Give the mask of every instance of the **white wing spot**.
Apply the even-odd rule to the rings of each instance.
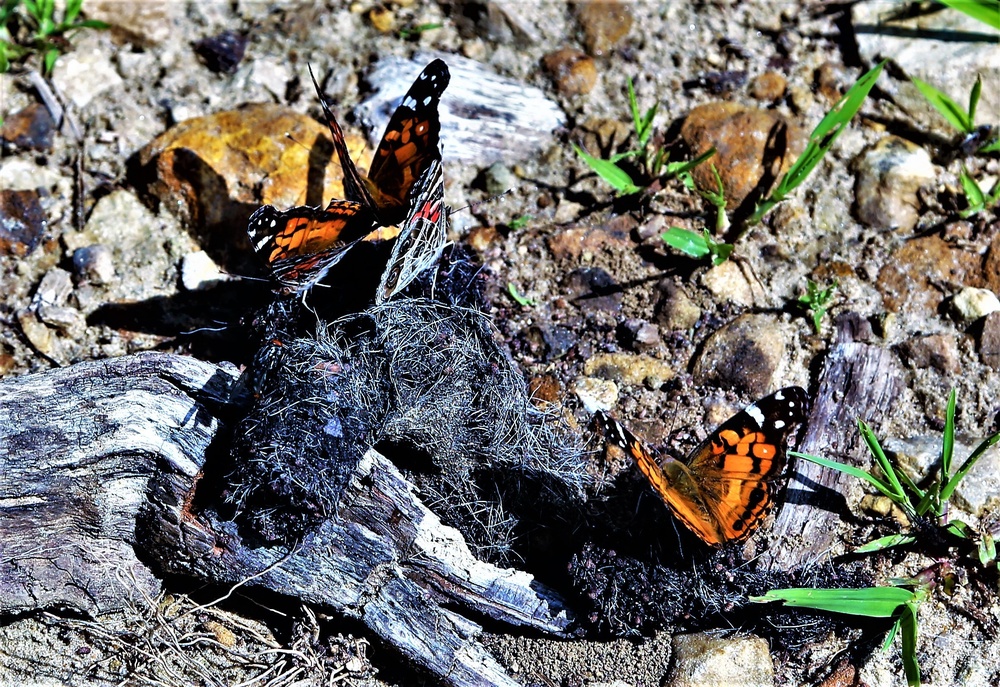
[[[270,223],[270,227],[273,228],[276,226],[276,220],[274,219],[272,219]]]
[[[777,420],[773,423],[773,427],[776,429],[781,429],[785,427],[786,423],[782,420]]]
[[[428,96],[424,99],[423,104],[424,106],[428,106],[432,102],[433,98],[432,96]]]
[[[762,412],[755,404],[752,404],[747,407],[745,411],[757,424],[761,428],[764,426],[765,418]]]

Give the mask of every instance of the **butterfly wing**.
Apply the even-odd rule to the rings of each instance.
[[[309,72],[330,131],[333,144],[343,171],[343,186],[346,200],[361,204],[374,211],[376,207],[376,203],[364,182],[364,178],[360,173],[349,154],[343,132],[337,120],[322,94],[318,83],[310,66]],[[332,200],[331,206],[340,201]]]
[[[713,545],[723,540],[716,519],[702,498],[692,475],[684,464],[667,456],[662,465],[652,451],[637,437],[620,423],[600,411],[597,416],[603,427],[606,440],[622,449],[635,460],[638,467],[653,488],[676,517],[702,540]]]
[[[403,228],[397,238],[390,258],[381,280],[375,301],[380,304],[402,290],[422,272],[438,262],[447,240],[447,218],[448,210],[443,201],[444,185],[440,161],[433,160],[411,193],[408,216]]]
[[[774,491],[773,479],[782,471],[785,463],[785,440],[792,427],[805,419],[808,399],[805,390],[799,387],[787,387],[758,401],[732,417],[716,430],[692,453],[687,466],[697,486],[700,498],[716,522],[722,541],[738,541],[744,539],[761,524],[773,505]]]
[[[426,66],[414,82],[392,116],[375,154],[367,179],[369,192],[377,207],[376,213],[382,226],[391,226],[403,221],[406,217],[411,190],[432,163],[441,159],[439,144],[440,124],[438,110],[441,95],[450,81],[450,73],[444,61],[437,59]]]
[[[608,440],[631,455],[652,486],[677,518],[707,544],[717,546],[728,541],[741,541],[759,526],[773,505],[773,478],[780,473],[785,461],[784,442],[792,426],[804,420],[807,403],[807,394],[801,387],[788,387],[758,401],[729,419],[696,448],[686,464],[666,456],[660,462],[644,443],[619,423],[603,413],[598,414]]]
[[[279,292],[290,293],[306,290],[323,278],[329,269],[339,261],[353,245],[368,235],[376,225],[373,213],[361,204],[345,200],[331,202],[327,208],[303,206],[281,211],[269,205],[261,207],[251,215],[248,227],[248,233],[255,252],[264,259],[272,276],[280,286]]]

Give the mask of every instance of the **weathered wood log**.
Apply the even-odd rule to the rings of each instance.
[[[897,401],[902,389],[901,367],[892,352],[880,346],[867,343],[871,333],[867,323],[852,312],[837,319],[837,339],[827,356],[820,374],[817,394],[814,398],[805,434],[798,451],[831,458],[863,467],[872,464],[858,432],[857,419],[862,418],[877,431],[883,419]],[[843,513],[845,493],[855,486],[856,478],[803,460],[797,460],[790,478],[785,501],[771,531],[774,545],[764,556],[779,569],[792,569],[813,561],[831,548],[840,529],[837,524]]]
[[[523,572],[498,568],[474,558],[458,531],[446,526],[417,499],[410,486],[391,462],[372,450],[361,461],[334,515],[292,548],[249,548],[243,544],[233,523],[191,510],[192,498],[210,446],[221,426],[218,416],[236,375],[234,370],[179,356],[149,353],[112,360],[86,363],[0,382],[0,615],[62,606],[93,615],[121,608],[124,591],[110,569],[128,569],[147,595],[159,589],[158,573],[166,571],[212,582],[265,588],[362,621],[373,633],[449,685],[517,685],[476,640],[481,626],[452,609],[463,608],[500,621],[555,635],[565,635],[571,618],[559,597]],[[159,567],[151,571],[136,553]]]
[[[477,61],[457,56],[424,52],[409,60],[391,56],[380,59],[366,78],[374,93],[354,110],[369,128],[372,145],[377,145],[389,119],[415,78],[424,66],[436,57],[446,59],[451,75],[451,81],[441,100],[439,110],[442,129],[443,154],[445,162],[460,161],[484,167],[498,161],[510,164],[532,158],[553,144],[555,130],[565,125],[566,118],[560,107],[541,90],[499,75]]]

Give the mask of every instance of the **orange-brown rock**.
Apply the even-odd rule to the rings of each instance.
[[[582,95],[590,92],[596,83],[597,77],[597,70],[593,59],[581,51],[571,48],[563,48],[546,55],[543,59],[543,63],[560,93],[566,96]]]
[[[915,316],[933,316],[950,290],[941,288],[948,285],[980,286],[982,282],[978,270],[980,259],[975,253],[963,250],[936,236],[927,236],[905,242],[887,261],[879,276],[877,286],[882,294],[885,307],[892,312],[899,312],[904,309]]]
[[[749,93],[754,99],[766,102],[773,102],[781,98],[784,94],[787,87],[787,81],[784,76],[779,73],[773,71],[769,71],[755,77],[750,86]]]
[[[148,191],[195,227],[205,229],[234,224],[243,227],[250,213],[259,205],[268,204],[283,208],[299,205],[321,205],[336,197],[343,198],[342,172],[335,156],[327,127],[313,119],[282,106],[270,104],[254,104],[237,109],[181,122],[147,145],[139,155]],[[355,160],[366,144],[360,136],[348,135],[347,144]]]
[[[600,56],[612,49],[629,33],[633,23],[631,9],[628,3],[615,1],[593,2],[588,1],[576,4],[576,14],[579,23],[584,32],[584,45],[591,55]]]
[[[714,146],[718,152],[708,163],[700,165],[693,170],[695,180],[701,188],[714,190],[718,187],[711,166],[715,166],[721,176],[729,210],[737,207],[763,184],[768,187],[788,169],[803,149],[807,139],[803,130],[774,112],[727,102],[715,102],[695,107],[685,120],[680,134],[694,155],[700,155]]]

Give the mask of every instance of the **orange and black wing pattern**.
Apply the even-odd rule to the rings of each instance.
[[[320,100],[344,174],[344,185],[346,198],[371,207],[380,226],[395,226],[406,219],[411,190],[433,161],[440,161],[441,155],[439,146],[440,126],[438,110],[441,95],[450,81],[450,73],[444,60],[436,59],[426,66],[414,82],[394,112],[374,156],[368,176],[361,175],[348,153],[342,130],[335,116],[320,94]],[[314,77],[313,84],[319,94],[319,87]]]
[[[430,245],[425,241],[417,241],[421,236],[435,239],[445,225],[440,163],[438,103],[451,78],[447,65],[439,59],[430,63],[419,75],[394,113],[375,155],[369,175],[363,177],[350,157],[341,127],[322,96],[319,85],[310,70],[343,172],[345,200],[334,199],[324,208],[301,206],[282,211],[270,206],[261,207],[251,216],[248,231],[255,252],[263,257],[281,293],[302,292],[312,287],[341,259],[349,248],[380,226],[387,227],[406,222],[403,233],[411,237],[408,244]],[[401,290],[409,280],[404,273],[396,273],[394,282],[379,292],[391,294]],[[393,252],[394,258],[411,255],[410,247]]]
[[[619,423],[603,413],[598,414],[608,440],[631,455],[654,489],[678,519],[707,544],[715,546],[745,539],[763,522],[774,503],[774,478],[781,473],[785,463],[785,441],[792,427],[805,419],[808,400],[805,390],[799,387],[788,387],[758,401],[729,419],[698,446],[685,463],[669,457],[658,460],[642,441]]]
[[[271,206],[262,206],[250,216],[248,233],[255,252],[263,258],[280,292],[287,294],[307,290],[324,277],[328,270],[343,258],[347,250],[370,233],[377,226],[373,214],[364,205],[351,201],[333,201],[325,208],[302,206],[280,212]]]
[[[444,61],[437,59],[427,65],[414,82],[392,116],[375,154],[367,177],[369,191],[377,204],[376,214],[385,226],[395,225],[406,218],[411,190],[432,163],[442,159],[439,145],[440,125],[438,109],[441,96],[450,81],[450,73]]]

